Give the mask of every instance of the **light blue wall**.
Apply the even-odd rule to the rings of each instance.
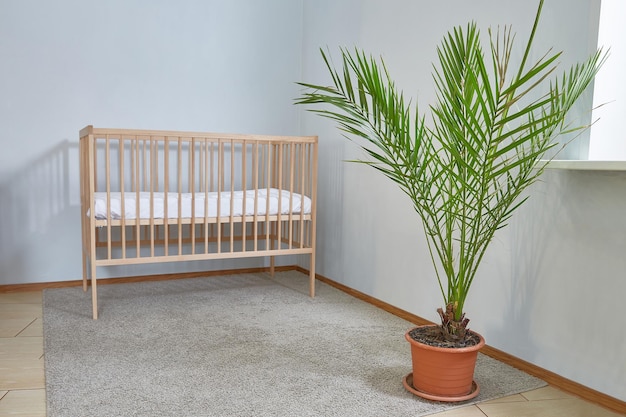
[[[509,228],[498,233],[486,255],[465,309],[471,321],[470,327],[484,335],[490,345],[607,394],[626,400],[626,334],[609,317],[621,309],[626,288],[626,221],[626,172],[614,173],[551,171],[531,191],[531,200],[514,215]],[[346,285],[435,322],[437,309],[442,302],[419,221],[407,197],[392,183],[370,167],[343,161],[364,156],[354,143],[343,139],[333,123],[309,113],[303,117],[303,133],[320,135],[318,254],[317,271]],[[303,79],[314,84],[331,84],[318,49],[327,48],[338,61],[338,47],[359,47],[376,56],[382,55],[396,84],[423,107],[433,102],[434,93],[430,74],[440,38],[453,26],[474,20],[485,30],[490,26],[512,24],[522,46],[531,28],[537,2],[483,0],[431,2],[403,0],[374,1],[347,1],[317,0],[304,3],[305,30],[303,54]],[[534,53],[535,57],[552,47],[563,52],[563,65],[582,60],[595,49],[599,1],[591,1],[547,0]],[[569,149],[574,159],[587,152],[584,138]],[[576,110],[578,116],[589,117],[591,95]],[[520,61],[521,51],[511,59]]]
[[[143,0],[60,0],[52,2],[36,0],[2,0],[0,4],[0,200],[0,284],[81,279],[77,144],[79,130],[86,126],[249,133],[274,134],[298,134],[298,110],[291,102],[298,92],[295,84],[301,73],[302,0],[233,1],[187,0],[183,2]],[[263,260],[250,259],[242,262],[225,261],[197,264],[163,264],[152,266],[104,269],[99,276],[113,276],[172,272],[181,269],[216,269],[262,265]]]

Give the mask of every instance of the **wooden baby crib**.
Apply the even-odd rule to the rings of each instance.
[[[83,289],[87,291],[89,278],[91,282],[93,318],[98,318],[96,267],[104,266],[252,257],[270,257],[270,272],[274,274],[274,257],[280,255],[310,254],[310,297],[315,293],[315,239],[317,160],[317,137],[273,136],[95,128],[88,126],[80,131],[80,177],[83,275]]]

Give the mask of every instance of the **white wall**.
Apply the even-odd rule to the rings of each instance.
[[[626,335],[620,322],[609,318],[619,316],[626,287],[625,273],[626,223],[622,218],[626,208],[626,173],[551,171],[532,190],[531,200],[513,217],[510,227],[498,234],[484,261],[466,307],[471,327],[484,335],[490,345],[617,398],[626,400]],[[336,129],[333,123],[309,113],[303,119],[303,133],[320,135],[319,219],[317,272],[415,314],[436,321],[436,308],[443,304],[417,216],[408,200],[393,183],[369,167],[343,162],[364,155]],[[436,58],[435,49],[443,34],[454,25],[476,20],[481,28],[511,23],[518,34],[517,43],[523,45],[534,19],[536,2],[483,0],[434,2],[357,0],[347,1],[317,0],[304,3],[305,28],[303,56],[304,81],[320,84],[331,84],[318,49],[327,48],[339,60],[338,47],[359,47],[376,56],[382,55],[397,85],[424,107],[433,101],[431,62]],[[545,5],[535,56],[552,46],[565,52],[561,60],[565,64],[584,59],[596,45],[598,1],[548,0]],[[575,111],[581,116],[590,118],[591,93]],[[568,152],[586,153],[587,138],[582,138]],[[567,19],[562,18],[562,10],[567,10]]]
[[[301,73],[302,1],[284,0],[228,0],[186,0],[182,2],[162,0],[60,0],[52,2],[37,0],[1,0],[0,5],[0,191],[0,284],[81,279],[77,144],[79,130],[85,126],[249,133],[298,134],[298,109],[291,103],[297,92],[295,84]],[[153,266],[102,269],[100,276],[117,276],[170,272],[182,269],[218,269],[242,266],[242,262],[225,261],[199,264],[160,264]],[[261,266],[261,259],[243,261],[246,266]]]

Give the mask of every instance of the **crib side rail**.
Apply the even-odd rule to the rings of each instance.
[[[149,262],[170,259],[252,256],[256,254],[295,252],[309,253],[314,246],[317,160],[317,137],[297,137],[217,134],[189,132],[101,129],[89,126],[81,131],[81,197],[84,250],[103,265],[110,261]],[[96,195],[104,196],[104,212],[96,219]],[[277,195],[277,203],[262,196]]]

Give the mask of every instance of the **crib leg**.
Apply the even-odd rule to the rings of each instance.
[[[82,283],[83,291],[86,292],[87,290],[87,259],[83,252],[82,259],[82,263],[83,267],[82,272]]]
[[[96,269],[95,265],[92,265],[91,272],[91,276],[92,298],[92,302],[93,320],[97,320],[98,318],[97,294],[97,286]]]
[[[309,287],[310,297],[315,297],[315,256],[312,252],[310,259],[310,263],[309,272],[310,272],[309,279]]]
[[[271,277],[274,277],[275,273],[275,258],[274,256],[270,256],[270,273]]]

